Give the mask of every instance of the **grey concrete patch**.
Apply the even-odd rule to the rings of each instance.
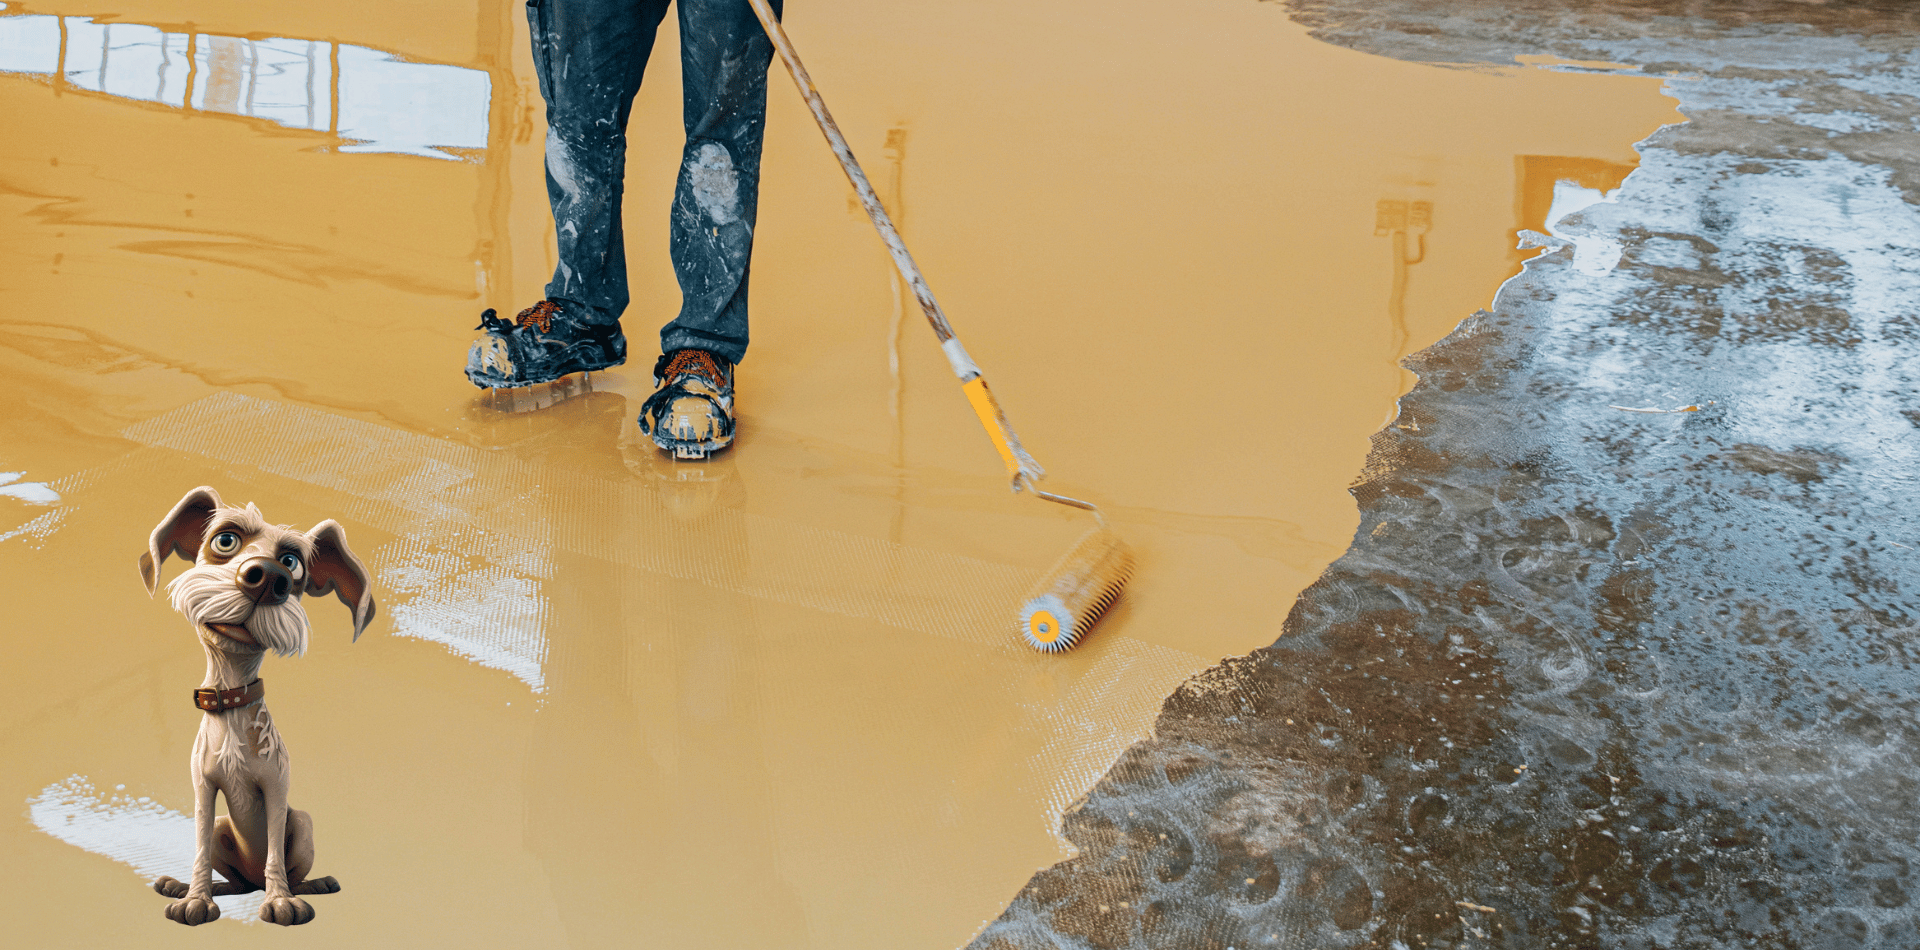
[[[1293,11],[1328,41],[1409,59],[1475,64],[1538,52],[1688,74],[1670,85],[1693,123],[1656,134],[1615,201],[1591,207],[1561,230],[1625,249],[1613,267],[1575,267],[1575,247],[1549,247],[1446,340],[1408,361],[1421,377],[1355,488],[1363,519],[1353,547],[1301,596],[1277,643],[1198,675],[1167,701],[1152,739],[1133,746],[1062,823],[1081,855],[1038,874],[973,944],[981,949],[1151,947],[1920,947],[1920,768],[1920,464],[1920,215],[1915,212],[1915,15],[1901,8],[1780,3],[1536,3],[1302,0]]]

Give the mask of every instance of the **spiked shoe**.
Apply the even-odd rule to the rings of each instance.
[[[734,435],[733,392],[733,365],[704,350],[682,349],[661,356],[654,371],[656,390],[643,405],[637,422],[642,432],[650,435],[656,445],[682,459],[704,458],[731,444]]]
[[[607,368],[624,363],[626,344],[617,324],[588,324],[553,300],[544,300],[522,311],[510,322],[499,317],[493,308],[483,312],[478,330],[484,331],[471,347],[465,372],[470,381],[482,388],[520,387],[549,382],[574,373]]]

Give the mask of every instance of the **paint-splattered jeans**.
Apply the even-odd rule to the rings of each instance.
[[[746,0],[678,0],[687,139],[670,217],[670,252],[683,297],[679,315],[662,329],[662,351],[700,347],[736,363],[745,355],[748,339],[748,282],[765,116],[766,77],[773,49]],[[621,213],[628,117],[669,0],[528,0],[535,66],[547,108],[546,173],[550,201],[556,225],[559,263],[546,296],[589,309],[587,322],[617,323],[629,302]],[[777,14],[782,0],[770,0]]]

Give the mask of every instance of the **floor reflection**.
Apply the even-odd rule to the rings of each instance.
[[[42,482],[19,481],[25,472],[0,472],[0,496],[7,496],[28,504],[42,506],[56,504],[60,501],[60,495]]]
[[[482,150],[487,146],[491,90],[488,72],[459,66],[406,61],[377,49],[312,39],[252,38],[166,31],[153,26],[72,16],[0,15],[0,71],[46,76],[62,91],[90,92],[181,109],[261,118],[284,127],[324,132],[347,141],[339,151],[404,153],[446,159],[462,157],[448,149]]]
[[[194,845],[194,821],[192,816],[170,809],[148,797],[125,794],[126,785],[118,785],[113,793],[102,792],[85,776],[75,775],[50,785],[27,801],[27,817],[37,829],[66,843],[129,866],[146,884],[163,875],[190,880]],[[223,919],[254,925],[264,892],[241,895],[227,895],[216,898]],[[157,908],[164,899],[155,893],[152,901]]]
[[[1375,236],[1390,236],[1392,275],[1388,306],[1389,320],[1392,331],[1388,351],[1390,359],[1396,362],[1407,353],[1411,334],[1406,315],[1409,268],[1424,261],[1427,253],[1427,236],[1432,227],[1432,203],[1428,201],[1411,201],[1383,199],[1376,204]]]
[[[0,517],[0,543],[22,537],[38,542],[56,530],[65,513],[59,493],[44,482],[20,481],[26,472],[0,472],[0,496],[9,500],[1,503],[7,509],[6,514]]]

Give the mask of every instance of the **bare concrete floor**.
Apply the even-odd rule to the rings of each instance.
[[[1163,707],[1153,739],[1133,746],[1063,823],[1082,854],[1036,876],[975,947],[1280,947],[1909,948],[1920,945],[1914,872],[1919,826],[1916,459],[1920,459],[1920,221],[1914,152],[1920,72],[1914,15],[1908,5],[1702,2],[1668,4],[1299,0],[1287,9],[1325,41],[1398,59],[1467,65],[1542,55],[1640,74],[1665,74],[1689,121],[1640,144],[1641,164],[1612,199],[1568,218],[1489,308],[1407,363],[1421,376],[1354,487],[1363,518],[1351,549],[1299,598],[1277,643],[1189,680]]]
[[[755,276],[755,346],[742,370],[740,443],[711,465],[670,465],[636,436],[654,327],[676,306],[661,220],[680,146],[676,47],[664,37],[631,130],[628,230],[635,280],[632,366],[546,393],[482,398],[459,374],[478,309],[531,304],[553,265],[540,159],[543,129],[517,3],[323,4],[124,1],[106,7],[8,3],[0,17],[0,258],[0,371],[11,384],[0,438],[0,596],[8,606],[0,694],[0,901],[11,946],[69,947],[251,944],[245,899],[198,932],[167,922],[145,882],[191,860],[187,757],[201,660],[183,621],[141,593],[132,565],[150,527],[187,488],[204,483],[296,526],[336,517],[374,572],[381,619],[350,648],[342,610],[315,603],[312,653],[268,662],[272,709],[295,760],[294,803],[315,816],[320,871],[343,882],[297,937],[330,946],[925,947],[968,941],[1036,869],[1071,856],[1059,816],[1150,723],[1166,693],[1218,660],[1271,642],[1294,599],[1346,546],[1358,517],[1346,488],[1410,379],[1397,360],[1441,337],[1518,266],[1512,235],[1617,185],[1637,161],[1630,144],[1678,118],[1659,81],[1529,69],[1443,70],[1337,48],[1261,3],[796,4],[789,26],[966,341],[1059,489],[1106,503],[1143,562],[1122,607],[1081,651],[1043,658],[1013,639],[1015,600],[1085,523],[1006,492],[993,455],[784,78],[775,76]]]

